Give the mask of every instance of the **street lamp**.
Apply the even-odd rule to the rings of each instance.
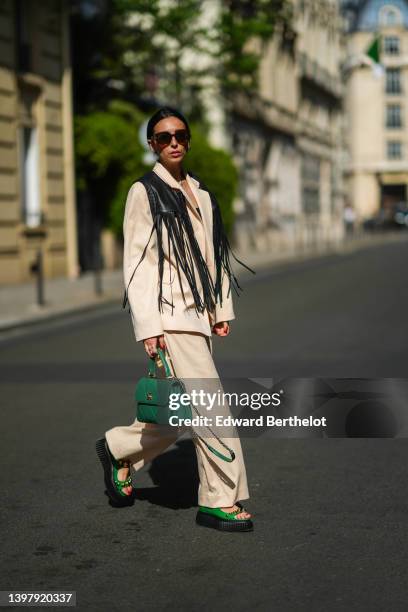
[[[35,275],[36,285],[36,302],[38,306],[43,307],[45,304],[44,279],[43,245],[47,234],[47,232],[44,213],[40,213],[40,224],[33,226],[28,225],[23,229],[23,234],[32,244],[35,250],[35,259],[31,262],[29,270],[32,275]]]

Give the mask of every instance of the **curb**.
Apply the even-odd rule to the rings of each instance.
[[[8,322],[0,323],[0,339],[9,332],[18,331],[22,331],[28,328],[31,329],[52,323],[67,320],[72,317],[93,313],[104,310],[106,308],[112,308],[116,303],[119,311],[120,301],[120,296],[116,298],[112,296],[97,302],[88,303],[73,307],[69,307],[58,312],[42,313],[37,316],[28,317],[19,321],[17,320]]]

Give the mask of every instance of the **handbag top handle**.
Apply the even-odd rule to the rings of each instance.
[[[164,366],[165,372],[167,378],[173,378],[173,376],[169,365],[165,357],[165,355],[161,348],[157,348],[158,355]],[[155,356],[149,359],[149,377],[156,377],[156,367],[157,365]]]

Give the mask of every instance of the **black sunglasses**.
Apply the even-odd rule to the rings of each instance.
[[[189,135],[187,130],[183,129],[178,129],[173,134],[167,131],[160,132],[153,135],[153,137],[159,146],[167,146],[171,143],[173,135],[174,135],[177,142],[182,145],[186,145],[189,141]]]

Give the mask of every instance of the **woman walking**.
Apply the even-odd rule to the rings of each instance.
[[[137,343],[142,341],[148,357],[155,359],[158,347],[166,353],[172,374],[186,382],[208,379],[220,387],[219,377],[212,358],[212,333],[225,338],[230,332],[230,321],[234,319],[231,285],[233,280],[238,284],[229,264],[229,245],[226,238],[218,205],[215,199],[197,179],[184,171],[182,162],[190,146],[191,135],[187,121],[181,113],[171,107],[163,107],[150,118],[147,128],[147,141],[158,160],[151,171],[132,185],[127,198],[124,220],[124,276],[126,289],[124,306],[128,300]],[[250,531],[253,527],[251,516],[239,502],[249,498],[245,468],[239,436],[235,430],[233,436],[220,438],[234,451],[235,459],[228,463],[211,453],[201,437],[193,436],[197,458],[199,478],[197,524],[229,531]],[[97,444],[98,454],[104,468],[107,491],[112,500],[122,505],[130,503],[135,496],[130,475],[130,464],[136,471],[157,456],[176,440],[180,432],[175,428],[136,421],[131,425],[111,428]],[[227,417],[230,413],[228,405],[221,408],[222,414]],[[207,435],[207,441],[213,446],[217,446],[217,440]]]

